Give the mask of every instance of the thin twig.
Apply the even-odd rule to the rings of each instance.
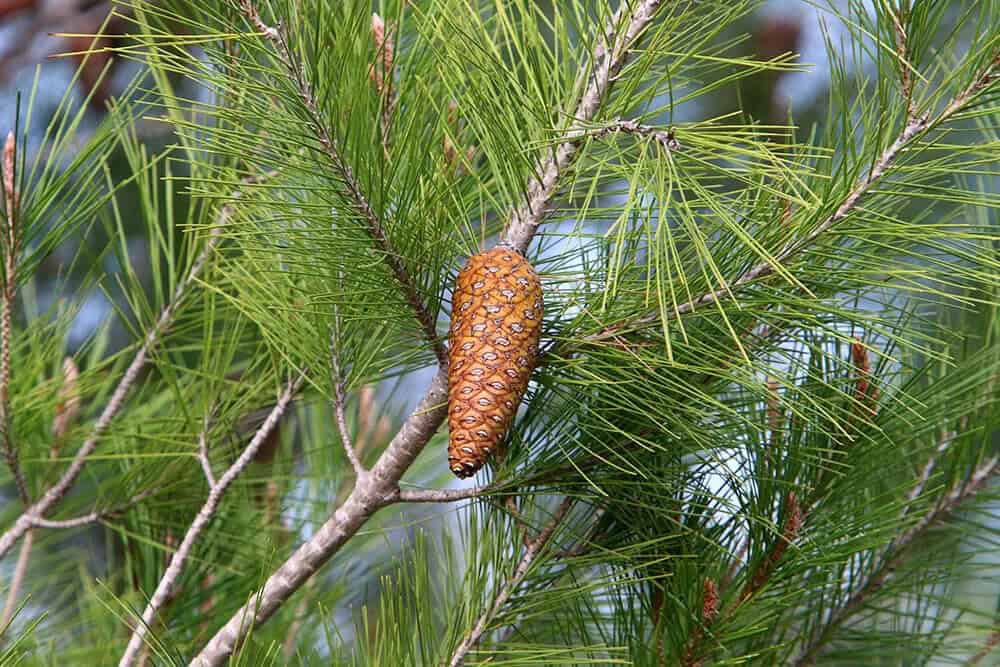
[[[914,486],[907,494],[907,503],[900,514],[904,517],[909,514],[913,503],[923,492],[939,460],[940,456],[947,452],[954,440],[957,434],[952,433],[945,436],[928,459],[921,471]]]
[[[574,499],[567,497],[560,504],[550,521],[535,538],[527,541],[524,553],[510,578],[504,582],[490,606],[478,619],[475,625],[455,650],[449,662],[449,667],[458,667],[464,664],[466,656],[480,641],[488,625],[500,612],[509,599],[526,577],[532,565],[556,531],[574,502]]]
[[[549,213],[563,174],[575,163],[581,141],[588,132],[587,124],[595,118],[636,42],[640,39],[653,20],[662,0],[644,0],[629,7],[631,3],[622,3],[611,19],[610,25],[603,33],[609,37],[598,46],[587,86],[574,112],[572,122],[562,133],[562,141],[554,146],[528,185],[526,202],[512,213],[503,235],[505,241],[524,253],[540,225]],[[630,18],[623,31],[618,29],[626,15]]]
[[[907,109],[907,121],[916,117],[916,111],[913,96],[913,80],[910,70],[911,66],[908,60],[908,38],[904,23],[907,11],[901,2],[898,10],[890,12],[900,68],[901,93],[906,101]]]
[[[933,525],[949,516],[966,500],[976,495],[992,477],[1000,472],[1000,458],[993,457],[975,469],[965,482],[954,487],[913,526],[894,541],[889,552],[883,554],[876,569],[863,579],[844,603],[830,615],[820,631],[811,637],[791,664],[795,667],[806,667],[814,664],[821,650],[832,637],[835,630],[849,620],[864,607],[870,598],[880,590],[906,556],[913,545]]]
[[[391,27],[387,27],[384,21],[377,13],[372,13],[371,29],[376,55],[376,63],[370,68],[370,77],[382,100],[380,116],[380,126],[383,151],[386,158],[390,159],[390,136],[392,120],[392,115],[396,105],[396,96],[393,85],[394,81],[394,61],[395,47]]]
[[[261,445],[281,419],[304,380],[304,374],[293,381],[288,382],[271,411],[241,454],[211,488],[208,497],[188,529],[181,543],[160,580],[142,615],[141,620],[136,624],[126,649],[119,663],[119,667],[126,667],[133,664],[141,649],[146,635],[159,609],[171,596],[180,579],[183,568],[200,534],[213,518],[229,486],[249,466]]]
[[[859,180],[834,212],[807,234],[790,242],[776,254],[772,262],[762,262],[754,266],[738,277],[685,303],[677,305],[672,311],[673,318],[692,312],[698,308],[715,302],[749,284],[775,273],[775,267],[788,260],[808,247],[851,213],[858,205],[874,184],[886,175],[900,155],[912,140],[931,128],[941,124],[967,105],[980,93],[997,80],[996,71],[1000,66],[999,54],[974,81],[957,95],[932,121],[928,115],[910,118],[901,132],[879,157],[868,173]],[[661,324],[664,314],[654,313],[610,327],[586,339],[592,341],[614,338],[621,331]]]
[[[713,625],[718,615],[720,598],[718,584],[712,578],[705,578],[703,582],[702,605],[699,625],[693,629],[680,664],[684,667],[699,667],[704,660],[697,655],[704,636],[705,630]],[[657,636],[658,656],[662,663],[662,653],[661,636]]]
[[[666,131],[631,120],[616,120],[610,124],[589,133],[591,137],[598,138],[614,133],[632,134],[653,139],[667,152],[672,152],[680,150],[681,146],[672,131]]]
[[[698,667],[705,660],[701,644],[705,637],[705,632],[716,621],[717,617],[728,618],[745,602],[753,597],[766,586],[790,545],[794,543],[800,533],[804,519],[803,510],[794,491],[785,496],[784,508],[785,516],[780,535],[757,565],[737,597],[720,614],[719,605],[719,586],[712,578],[704,581],[702,623],[693,630],[688,640],[681,664],[685,667]],[[735,573],[735,562],[721,583],[723,587],[727,587]],[[744,552],[749,546],[749,539],[740,552]],[[743,556],[738,555],[737,563]]]
[[[333,387],[333,407],[340,437],[346,456],[354,471],[356,479],[355,483],[359,482],[368,474],[361,460],[349,431],[346,416],[346,407],[347,399],[345,389],[345,381],[342,372],[336,342],[336,335],[331,333],[330,348],[331,380]]]
[[[270,575],[262,588],[249,595],[248,602],[231,617],[191,662],[198,667],[223,664],[236,646],[251,629],[269,619],[296,590],[303,584],[380,509],[391,502],[391,497],[398,492],[398,481],[437,430],[447,414],[447,373],[439,368],[426,394],[403,424],[372,468],[365,482],[355,485],[343,503],[309,540],[300,546],[279,568]]]
[[[719,582],[720,588],[726,590],[735,578],[741,567],[745,566],[744,560],[748,554],[750,543],[749,534],[742,542],[740,546],[733,555],[733,561]]]
[[[1000,627],[989,635],[982,648],[965,663],[966,667],[974,667],[980,664],[989,654],[993,652],[1000,643]]]
[[[38,528],[63,529],[76,528],[103,521],[109,518],[123,514],[127,510],[159,492],[160,487],[154,487],[137,494],[125,503],[116,507],[102,510],[96,510],[74,518],[61,520],[51,520],[40,517],[34,518],[32,526]]]
[[[147,333],[140,347],[92,428],[89,436],[76,452],[68,468],[54,485],[48,489],[38,501],[23,512],[11,527],[0,536],[0,557],[4,556],[23,535],[52,509],[72,488],[103,435],[124,405],[129,392],[146,366],[149,356],[172,323],[178,309],[182,304],[220,241],[222,228],[228,221],[233,212],[232,205],[224,205],[206,243],[194,261],[188,273],[177,286],[170,302],[165,306],[157,320]],[[240,196],[237,191],[232,197]]]
[[[400,496],[399,481],[447,416],[448,376],[444,366],[439,368],[422,398],[376,462],[364,483],[357,484],[334,514],[268,578],[263,587],[250,595],[246,604],[231,617],[192,661],[195,667],[222,665],[251,629],[265,622],[380,509],[393,502]],[[622,35],[611,31],[608,41],[614,48],[600,50],[590,83],[582,96],[575,115],[582,121],[591,121],[610,91],[614,78],[626,61],[633,45],[651,23],[661,0],[645,0],[636,5]],[[555,195],[557,181],[572,163],[573,157],[560,148],[552,164],[542,172],[547,176],[533,188],[529,188],[531,208],[514,211],[504,239],[515,247],[526,248]],[[262,34],[273,41],[278,40],[277,31],[261,22],[251,2],[243,0],[244,11]],[[573,136],[566,142],[575,145],[580,136]]]
[[[12,312],[17,289],[17,258],[20,251],[20,226],[18,218],[19,196],[15,175],[16,165],[16,140],[13,132],[9,132],[0,155],[0,174],[5,201],[6,221],[6,237],[4,241],[4,279],[0,320],[0,428],[3,456],[11,472],[20,497],[25,506],[30,505],[30,496],[13,440],[12,427],[12,416],[9,393],[11,374],[10,366],[12,331]]]
[[[601,521],[607,510],[606,506],[599,506],[593,514],[590,520],[590,524],[585,534],[577,540],[577,544],[572,547],[564,549],[554,556],[558,559],[567,559],[579,557],[588,553],[598,532]]]
[[[209,455],[208,433],[210,425],[210,416],[205,416],[203,427],[199,435],[199,445],[198,458],[208,485],[211,489],[216,483]]]
[[[495,492],[499,488],[495,485],[482,486],[460,489],[438,489],[402,490],[392,499],[396,502],[407,503],[442,503],[455,502],[475,498]]]
[[[774,570],[780,562],[788,546],[792,544],[798,536],[803,520],[803,515],[795,493],[790,491],[786,496],[785,509],[786,516],[781,534],[770,550],[755,570],[737,599],[736,606],[741,604],[761,590],[768,582]]]
[[[365,222],[367,231],[405,294],[406,301],[421,327],[426,338],[432,346],[440,367],[448,368],[447,351],[437,332],[435,320],[417,290],[417,286],[405,264],[388,238],[383,221],[372,207],[350,165],[344,158],[340,148],[323,120],[315,94],[300,63],[296,60],[283,31],[267,25],[261,18],[252,0],[242,0],[241,5],[244,13],[262,35],[274,45],[278,59],[295,81],[297,92],[323,150],[344,186],[354,207]]]
[[[13,617],[22,584],[26,575],[34,540],[34,531],[29,530],[25,536],[21,546],[18,558],[8,592],[0,621],[0,635],[4,632]]]

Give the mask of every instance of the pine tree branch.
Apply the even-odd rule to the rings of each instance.
[[[279,61],[295,82],[299,97],[325,154],[343,183],[352,204],[364,221],[369,235],[403,291],[407,303],[420,325],[427,340],[432,346],[440,368],[447,368],[448,363],[446,347],[437,332],[435,319],[418,293],[416,284],[402,259],[388,238],[384,222],[373,209],[350,165],[345,159],[340,148],[323,120],[315,94],[303,68],[294,55],[282,30],[267,25],[261,18],[252,0],[240,0],[243,12],[263,36],[273,44]]]
[[[911,72],[911,65],[908,60],[908,36],[904,24],[908,10],[901,1],[898,9],[890,12],[895,40],[898,60],[899,60],[901,73],[900,75],[901,93],[906,101],[907,106],[906,117],[908,121],[917,116],[916,110],[913,98],[913,80]]]
[[[121,506],[106,510],[94,511],[82,516],[64,520],[49,520],[42,518],[36,519],[32,528],[27,531],[23,540],[0,621],[0,634],[7,625],[12,617],[17,604],[17,599],[30,562],[30,556],[33,546],[36,528],[62,529],[82,527],[122,513],[129,508],[138,504],[147,498],[155,494],[159,489],[154,488],[137,495]]]
[[[795,493],[790,491],[786,496],[785,507],[786,516],[781,535],[764,558],[759,564],[741,592],[734,606],[737,607],[758,593],[767,583],[788,547],[796,540],[802,527],[803,515]]]
[[[129,642],[118,666],[127,667],[133,664],[141,651],[145,637],[159,610],[172,596],[175,588],[178,584],[185,564],[202,532],[214,518],[228,488],[251,463],[260,447],[277,425],[304,381],[304,371],[296,380],[288,382],[272,409],[241,454],[210,489],[208,497],[188,529],[181,543],[160,580],[142,615],[141,619],[135,626]]]
[[[224,205],[221,210],[218,218],[205,245],[194,261],[188,273],[177,286],[170,302],[164,307],[156,321],[146,334],[141,345],[92,428],[89,436],[76,452],[69,466],[57,482],[45,492],[38,501],[26,509],[0,537],[0,559],[4,556],[23,535],[40,521],[70,490],[75,484],[84,467],[111,423],[124,406],[129,393],[147,364],[151,352],[161,340],[172,323],[178,310],[186,299],[219,242],[222,228],[227,223],[233,212],[232,205]],[[232,196],[236,198],[240,195],[236,191]]]
[[[1000,627],[991,633],[987,638],[982,648],[965,663],[966,667],[975,667],[978,665],[1000,645]]]
[[[599,44],[588,84],[573,114],[573,120],[563,133],[560,143],[549,149],[550,153],[541,164],[538,172],[527,185],[527,202],[512,213],[503,235],[503,240],[524,253],[538,229],[549,213],[562,177],[575,162],[582,140],[588,133],[587,124],[594,119],[608,95],[618,74],[627,61],[632,49],[654,19],[663,0],[644,0],[637,3],[629,11],[629,3],[623,2],[613,16],[605,33],[609,37]],[[630,18],[623,31],[618,30],[626,15]]]
[[[451,656],[448,667],[459,667],[464,664],[467,654],[479,643],[489,624],[502,610],[504,606],[526,577],[532,565],[550,540],[574,503],[574,498],[567,497],[559,505],[550,521],[535,538],[526,541],[526,548],[512,575],[504,582],[489,608],[481,614],[473,628],[466,636]]]
[[[588,135],[594,138],[601,138],[613,133],[629,134],[652,139],[658,143],[665,151],[672,152],[680,150],[681,146],[675,137],[672,131],[665,131],[655,127],[639,123],[633,120],[619,120],[614,121],[610,124],[593,131]]]
[[[804,520],[803,510],[794,492],[788,492],[785,498],[785,516],[780,535],[757,565],[738,596],[733,602],[720,612],[719,607],[719,588],[713,579],[705,579],[703,586],[703,600],[702,623],[693,630],[687,644],[681,663],[684,667],[697,667],[705,661],[701,646],[706,631],[718,618],[727,619],[742,605],[762,590],[767,584],[775,570],[780,563],[789,546],[793,544],[799,536]],[[731,568],[722,585],[727,585],[734,572]]]
[[[83,515],[69,519],[57,520],[51,520],[40,517],[35,518],[32,525],[38,528],[61,529],[77,528],[101,521],[122,514],[130,508],[142,502],[155,494],[160,490],[157,486],[135,495],[127,502],[113,508],[101,510],[95,510]]]
[[[370,69],[370,77],[381,99],[380,126],[383,151],[386,159],[390,159],[390,136],[392,125],[393,112],[396,106],[396,94],[393,87],[394,79],[394,59],[395,49],[393,32],[391,26],[387,27],[384,20],[377,13],[373,13],[371,23],[372,38],[376,54],[376,62]]]
[[[698,308],[718,301],[726,295],[734,295],[740,288],[776,273],[775,266],[790,259],[810,246],[854,210],[873,186],[889,173],[902,153],[915,138],[923,135],[926,131],[947,121],[998,80],[1000,67],[1000,53],[991,62],[969,85],[953,98],[937,116],[932,119],[927,115],[910,118],[898,136],[881,154],[867,174],[860,179],[841,202],[835,211],[806,235],[790,242],[774,256],[774,262],[763,262],[754,266],[738,277],[673,309],[673,318],[692,312]],[[587,338],[590,342],[611,338],[623,331],[661,324],[663,315],[658,311],[621,324],[608,327],[603,331]]]
[[[4,262],[5,274],[0,315],[0,431],[3,456],[14,479],[18,494],[26,507],[31,503],[30,496],[12,436],[12,419],[9,392],[11,374],[10,365],[10,352],[12,333],[12,311],[17,289],[17,257],[20,250],[20,236],[18,214],[19,198],[15,176],[16,162],[16,140],[13,132],[9,132],[0,154],[0,179],[5,199],[6,221],[6,237],[4,245]]]
[[[206,416],[202,429],[199,435],[199,451],[197,456],[207,483],[210,488],[214,487],[216,483],[209,455],[208,433],[210,425],[210,418]]]
[[[333,406],[338,429],[345,454],[355,473],[356,483],[362,480],[368,473],[361,461],[347,425],[346,412],[346,405],[347,401],[344,382],[339,355],[336,345],[335,335],[331,334],[330,346],[331,382],[333,389]]]
[[[916,483],[907,494],[907,503],[901,512],[902,517],[907,516],[910,512],[914,503],[923,492],[939,460],[940,456],[947,452],[954,441],[956,434],[952,433],[942,439],[942,440],[923,467]]]
[[[946,519],[957,510],[962,503],[976,495],[1000,470],[1000,458],[994,457],[974,469],[966,481],[954,487],[937,502],[920,520],[893,542],[888,550],[883,553],[878,566],[855,589],[842,606],[833,611],[818,633],[814,633],[791,664],[795,667],[813,666],[821,650],[832,638],[835,631],[865,607],[869,599],[881,589],[909,553],[910,548],[935,524]]]
[[[392,498],[394,502],[407,503],[447,503],[476,498],[490,493],[499,488],[493,485],[459,489],[434,489],[402,490]]]
[[[231,617],[192,661],[194,666],[222,665],[238,644],[252,628],[268,620],[294,592],[319,570],[322,565],[340,549],[375,512],[391,503],[398,490],[398,481],[437,430],[447,414],[447,373],[439,369],[426,394],[398,431],[363,481],[356,484],[344,502],[310,539],[299,547],[267,580],[262,588],[250,595],[247,603]]]
[[[344,502],[312,537],[294,552],[223,626],[192,661],[192,665],[203,667],[222,664],[252,628],[268,620],[300,586],[304,583],[352,537],[379,509],[395,502],[400,496],[399,481],[447,416],[448,379],[445,365],[440,367],[414,412],[408,417],[362,483],[356,484]],[[582,122],[592,119],[610,91],[614,78],[626,61],[630,46],[638,40],[651,22],[660,1],[646,0],[637,5],[624,32],[611,34],[608,41],[612,48],[599,50],[597,67],[577,108],[577,116]],[[519,248],[526,248],[555,195],[557,178],[572,162],[580,136],[586,129],[581,126],[571,132],[570,138],[560,146],[543,180],[533,180],[534,187],[529,186],[531,208],[514,211],[504,240]],[[275,43],[281,41],[278,31],[263,23],[251,2],[244,0],[242,5],[245,13],[264,36]]]
[[[720,597],[717,583],[712,578],[704,578],[702,588],[702,605],[700,617],[700,624],[694,628],[688,641],[681,662],[681,667],[699,667],[703,661],[697,656],[704,636],[705,630],[713,625],[718,615]],[[657,653],[658,659],[662,664],[662,636],[657,635]],[[653,623],[658,626],[658,621]]]
[[[0,618],[0,637],[4,633],[12,619],[16,608],[20,590],[26,575],[34,540],[34,531],[29,530],[26,534],[20,550],[8,591],[2,614]]]

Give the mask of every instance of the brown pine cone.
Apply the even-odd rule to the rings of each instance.
[[[453,298],[449,356],[449,468],[460,478],[472,476],[482,467],[490,454],[498,451],[528,386],[529,379],[537,360],[543,310],[543,301],[540,280],[530,264],[517,250],[502,246],[470,256],[466,266],[459,274]]]

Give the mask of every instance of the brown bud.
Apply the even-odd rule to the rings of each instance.
[[[712,624],[718,613],[720,597],[718,587],[715,581],[709,577],[704,580],[703,591],[702,621],[706,625]]]
[[[0,172],[7,209],[7,217],[14,215],[12,209],[16,207],[17,203],[17,194],[15,188],[15,167],[16,141],[14,133],[11,130],[8,134],[0,156]]]
[[[458,151],[450,136],[446,133],[443,139],[443,151],[446,163],[449,167],[454,165],[458,157]],[[453,100],[449,102],[447,109],[447,123],[451,130],[457,134],[458,129],[457,106],[456,102]]]
[[[856,371],[855,388],[855,400],[864,406],[868,412],[875,414],[874,404],[878,397],[877,389],[871,382],[871,368],[868,351],[864,344],[856,337],[851,344],[852,363]]]
[[[855,338],[852,342],[851,347],[852,361],[856,369],[862,374],[866,375],[870,373],[870,364],[867,351],[864,345],[859,339]]]
[[[376,13],[372,13],[371,30],[378,62],[369,69],[369,76],[380,94],[384,92],[386,80],[391,78],[393,69],[394,57],[394,45],[392,37],[387,31],[385,21]]]
[[[786,514],[781,537],[775,542],[770,551],[759,564],[740,596],[737,604],[740,604],[758,592],[767,582],[784,555],[788,546],[796,540],[801,529],[803,517],[802,509],[795,493],[790,491],[787,495],[785,501],[785,510]]]
[[[459,275],[453,297],[449,358],[449,467],[457,477],[469,477],[481,468],[490,454],[498,450],[527,389],[531,373],[537,361],[543,311],[543,298],[539,278],[527,260],[517,250],[500,246],[471,257]]]
[[[802,509],[798,502],[796,492],[789,491],[786,497],[786,518],[783,530],[783,537],[786,545],[794,542],[798,535],[802,525]]]
[[[476,147],[472,145],[468,146],[462,154],[460,147],[456,145],[449,133],[445,133],[442,142],[442,150],[446,167],[456,173],[460,171],[460,156],[464,159],[467,164],[472,164],[476,153]],[[447,108],[447,123],[450,129],[450,134],[458,138],[461,131],[461,125],[458,113],[458,108],[455,101],[450,101]]]
[[[63,364],[63,381],[58,391],[55,415],[53,421],[53,432],[56,441],[62,439],[73,425],[79,415],[80,407],[80,399],[78,387],[79,370],[72,357],[65,357]],[[57,454],[57,445],[53,444],[53,455]]]
[[[782,417],[779,392],[780,384],[776,378],[770,377],[766,380],[767,398],[767,416],[769,427],[772,431],[778,431],[782,422]]]

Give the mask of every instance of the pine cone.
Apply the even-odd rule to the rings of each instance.
[[[453,298],[449,356],[449,468],[460,478],[472,476],[482,467],[490,454],[498,450],[526,391],[531,373],[537,361],[543,309],[541,284],[533,268],[519,252],[507,247],[499,246],[470,257],[466,266],[459,274]]]

